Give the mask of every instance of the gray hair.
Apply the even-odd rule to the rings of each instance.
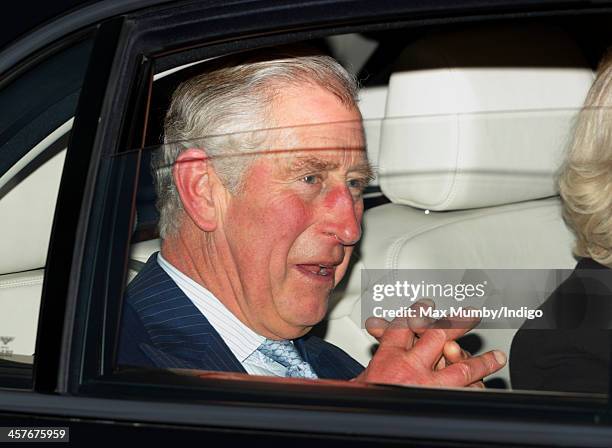
[[[254,157],[243,155],[253,153],[263,144],[263,133],[245,131],[259,130],[274,127],[269,111],[275,96],[280,93],[283,87],[310,84],[314,84],[324,88],[336,96],[346,107],[357,107],[358,82],[333,58],[302,47],[267,51],[228,60],[217,61],[204,72],[182,83],[174,92],[164,121],[164,143],[152,158],[152,166],[157,192],[157,207],[160,213],[159,230],[162,239],[177,233],[183,214],[183,208],[172,176],[172,167],[180,153],[185,149],[196,146],[204,149],[221,181],[231,194],[239,194],[243,176]]]

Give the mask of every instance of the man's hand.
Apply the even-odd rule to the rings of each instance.
[[[506,362],[506,357],[502,352],[494,351],[473,358],[454,341],[475,326],[479,320],[456,319],[452,321],[446,319],[436,322],[419,318],[397,318],[390,323],[380,319],[369,319],[367,323],[368,332],[380,342],[379,348],[365,371],[354,380],[376,383],[424,385],[446,387],[484,387],[481,379],[502,368]],[[425,300],[417,303],[412,307],[433,306]]]
[[[439,370],[451,364],[467,359],[471,356],[467,351],[463,350],[457,342],[452,339],[446,342],[443,351],[443,355],[436,365],[435,370]],[[415,342],[418,340],[419,335],[429,328],[436,325],[436,320],[432,318],[420,317],[414,318],[406,318],[406,325],[416,333]],[[371,317],[366,322],[366,328],[369,334],[375,338],[380,344],[382,336],[390,324],[390,322],[380,318],[375,318]],[[421,308],[435,308],[435,303],[429,299],[421,299],[413,304],[411,308],[417,310]],[[478,324],[479,320],[475,318],[461,320],[463,326],[471,329]],[[450,321],[444,318],[438,325],[438,327],[446,326],[450,327]]]

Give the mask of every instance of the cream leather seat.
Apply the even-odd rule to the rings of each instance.
[[[386,116],[380,134],[380,187],[391,203],[370,209],[365,214],[360,258],[351,272],[345,289],[336,293],[327,325],[327,339],[344,349],[365,365],[370,360],[373,341],[361,328],[360,311],[361,269],[492,269],[573,268],[575,262],[571,253],[573,238],[563,222],[553,175],[562,160],[574,116],[582,104],[594,76],[575,43],[559,30],[527,27],[519,30],[486,28],[423,38],[404,50],[390,79],[386,104]],[[498,348],[508,353],[515,329],[474,331],[482,340],[482,351]],[[509,381],[506,368],[496,376]]]
[[[377,167],[379,162],[380,144],[380,136],[385,114],[388,86],[377,86],[375,87],[369,87],[361,89],[359,96],[359,107],[362,115],[363,123],[368,151],[368,159],[373,166]],[[374,179],[371,185],[378,186],[378,179]]]

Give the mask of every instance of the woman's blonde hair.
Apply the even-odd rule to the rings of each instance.
[[[585,104],[578,117],[573,139],[559,176],[559,186],[564,205],[564,218],[576,235],[577,239],[574,252],[577,256],[589,257],[602,264],[612,268],[612,51],[608,51],[599,66],[597,76],[585,100]]]

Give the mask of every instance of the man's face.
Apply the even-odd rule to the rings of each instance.
[[[229,199],[220,227],[233,265],[231,270],[236,278],[231,279],[235,299],[230,309],[251,328],[264,336],[274,338],[294,338],[304,334],[325,316],[329,294],[345,273],[354,245],[360,238],[363,209],[362,192],[370,175],[364,144],[360,113],[343,105],[334,95],[319,87],[306,85],[302,87],[287,88],[274,101],[272,113],[277,127],[291,126],[268,139],[266,152],[257,158],[246,172],[242,191]]]

